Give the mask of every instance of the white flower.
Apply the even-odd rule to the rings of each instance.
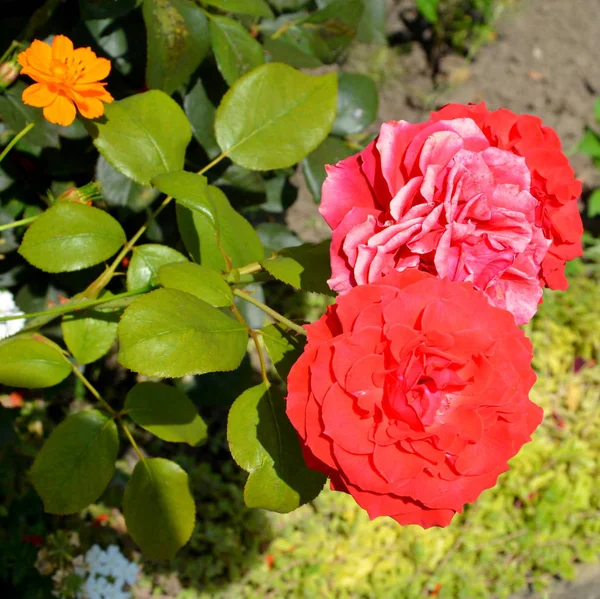
[[[95,543],[88,551],[85,556],[85,558],[87,565],[87,569],[91,576],[100,573],[100,569],[102,569],[105,555],[101,548]]]
[[[124,569],[129,563],[127,559],[122,554],[116,545],[110,545],[106,550],[103,555],[100,566],[96,570],[98,573],[104,576],[111,576],[115,578],[123,578],[122,573]]]
[[[130,562],[121,552],[117,545],[110,545],[104,552],[98,545],[94,545],[88,551],[85,556],[86,567],[83,571],[83,576],[89,575],[83,587],[83,593],[79,595],[80,599],[131,599],[131,593],[122,589],[124,585],[133,586],[139,573],[139,566],[134,562]]]
[[[0,317],[11,316],[18,316],[23,314],[23,313],[14,302],[14,298],[12,293],[8,291],[0,291]],[[0,339],[6,338],[19,332],[25,325],[25,319],[14,319],[16,320],[11,320],[0,322]]]
[[[88,578],[83,587],[86,599],[104,599],[112,596],[106,594],[112,592],[112,586],[104,577],[96,577],[92,575]]]
[[[106,599],[131,599],[132,596],[130,592],[122,590],[122,585],[119,580],[112,584],[107,584],[104,593]]]
[[[124,569],[123,568],[122,578],[125,583],[131,586],[134,585],[139,573],[139,567],[137,563],[133,562],[128,562]]]

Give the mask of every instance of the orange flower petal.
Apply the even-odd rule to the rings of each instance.
[[[91,83],[89,84],[77,84],[73,87],[73,91],[75,94],[79,94],[86,97],[94,97],[110,104],[114,99],[112,96],[104,87],[105,84],[97,83]]]
[[[80,62],[85,65],[89,64],[97,58],[96,54],[92,50],[90,47],[81,47],[83,48],[78,48],[74,50],[73,54],[73,58],[76,62]]]
[[[52,50],[48,44],[39,40],[34,40],[27,50],[19,54],[18,61],[24,67],[31,67],[39,71],[47,72],[49,74],[50,65],[52,57]]]
[[[50,77],[47,75],[30,67],[23,67],[20,74],[27,75],[35,81],[38,82],[46,82],[50,80]]]
[[[54,101],[43,109],[44,116],[49,122],[58,124],[64,126],[68,126],[73,123],[76,115],[76,111],[75,106],[71,100],[62,95],[57,95]]]
[[[78,80],[78,82],[85,84],[98,81],[106,77],[110,73],[111,67],[110,61],[104,58],[100,58],[89,48],[79,48],[74,51],[73,56],[74,62],[79,63],[85,68]]]
[[[24,51],[18,54],[17,61],[22,67],[26,67],[28,65],[27,52],[28,51]]]
[[[44,107],[50,105],[56,98],[58,94],[49,90],[48,86],[42,83],[35,83],[24,90],[22,94],[22,100],[25,104],[36,107]]]
[[[84,72],[78,81],[85,84],[86,83],[96,82],[107,77],[111,69],[111,65],[110,61],[104,58],[96,58],[95,60],[87,64]]]
[[[56,35],[53,40],[52,45],[52,58],[62,61],[64,61],[72,56],[74,50],[72,41],[64,35]]]
[[[74,100],[80,113],[86,118],[96,118],[104,114],[104,105],[101,100],[93,97],[84,97],[78,94],[74,94]]]

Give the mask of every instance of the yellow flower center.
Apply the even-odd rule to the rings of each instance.
[[[65,79],[69,72],[69,70],[64,62],[53,58],[50,67],[51,74],[56,77],[60,79]]]

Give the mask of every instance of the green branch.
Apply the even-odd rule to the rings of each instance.
[[[15,136],[8,144],[5,148],[0,155],[0,164],[2,161],[14,146],[36,125],[33,122],[28,124],[18,133]]]
[[[82,300],[75,299],[54,308],[43,311],[17,315],[0,317],[0,322],[19,319],[29,319],[39,317],[50,317],[52,319],[61,315],[110,303],[121,299],[143,294],[150,289],[147,287],[142,289],[125,292],[121,294],[104,297],[100,299]]]
[[[28,224],[36,220],[40,215],[35,215],[30,217],[8,223],[9,224],[0,225],[0,232],[6,230],[20,226]]]
[[[252,304],[257,307],[277,321],[280,322],[289,328],[302,335],[306,336],[306,331],[299,325],[288,319],[271,308],[253,297],[249,294],[234,288],[233,294]]]

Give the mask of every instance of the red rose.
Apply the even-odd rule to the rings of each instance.
[[[350,493],[371,518],[388,515],[402,524],[418,524],[423,527],[446,526],[465,503],[474,501],[484,489],[494,486],[499,474],[508,469],[507,461],[516,454],[542,420],[542,410],[527,398],[536,377],[531,368],[532,346],[508,312],[492,307],[483,295],[467,283],[455,283],[412,269],[390,275],[376,283],[354,287],[337,301],[318,322],[306,326],[309,342],[288,376],[287,414],[299,435],[308,466],[328,474],[333,489]]]
[[[581,254],[582,226],[576,203],[581,187],[561,150],[557,135],[533,116],[518,116],[507,110],[489,112],[483,104],[475,106],[451,105],[432,115],[427,123],[411,124],[401,120],[383,123],[378,138],[360,153],[327,168],[328,175],[323,187],[320,211],[333,230],[331,250],[332,276],[329,282],[333,290],[343,293],[354,286],[373,282],[393,271],[415,268],[457,281],[468,281],[486,294],[493,305],[511,311],[518,325],[527,322],[535,314],[544,283],[553,288],[565,288],[564,262]]]

